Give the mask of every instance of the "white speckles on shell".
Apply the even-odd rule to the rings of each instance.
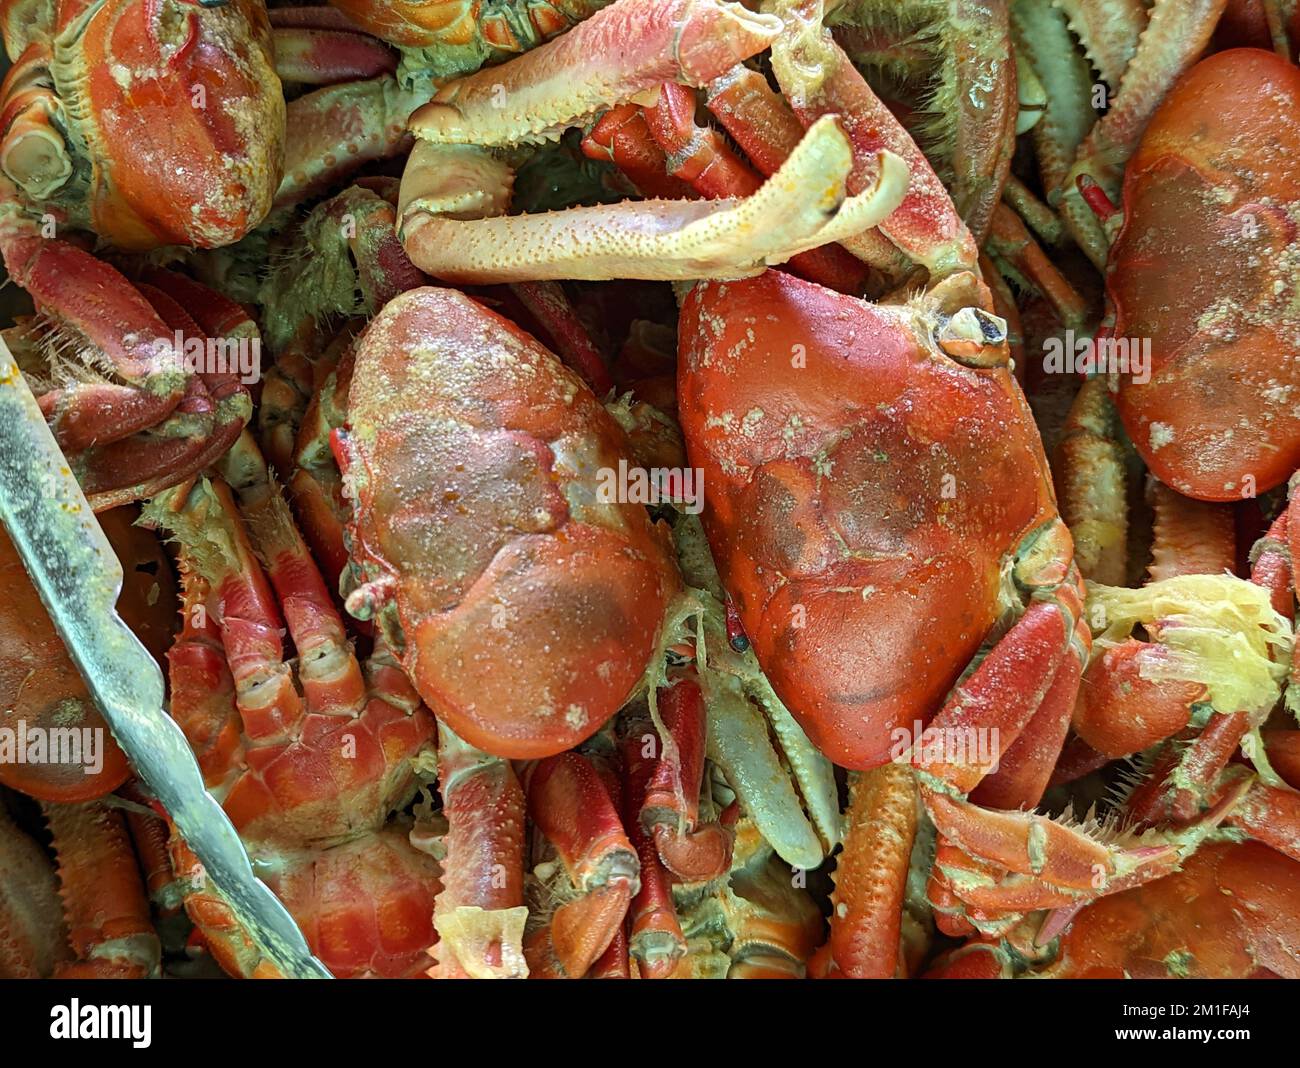
[[[1148,439],[1151,448],[1154,452],[1172,443],[1174,439],[1174,429],[1168,424],[1154,420],[1149,426]]]

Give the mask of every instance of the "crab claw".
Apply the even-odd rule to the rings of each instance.
[[[675,80],[701,88],[734,66],[769,47],[782,28],[779,18],[752,13],[739,4],[713,0],[622,0],[588,18],[570,32],[500,67],[488,68],[445,85],[430,103],[411,116],[411,130],[421,139],[446,144],[507,144],[538,143],[556,138],[566,127],[581,123],[598,112]]]
[[[516,217],[506,216],[514,173],[487,148],[546,142],[608,108],[647,98],[668,81],[700,88],[770,45],[782,28],[779,19],[716,0],[620,0],[561,37],[505,65],[451,82],[411,117],[410,127],[418,140],[402,179],[399,232],[412,260],[427,273],[457,283],[622,277],[661,280],[748,276],[811,249],[869,230],[894,211],[907,193],[909,167],[902,159],[879,152],[873,184],[850,197],[845,184],[855,170],[853,150],[837,116],[825,115],[810,128],[783,167],[751,197],[710,202],[655,200]]]
[[[888,218],[906,194],[909,170],[900,157],[882,151],[875,183],[856,196],[848,196],[844,185],[853,165],[852,150],[836,118],[828,116],[813,125],[782,168],[749,198],[712,201],[651,200],[519,216],[463,219],[454,215],[504,210],[510,183],[510,169],[481,149],[419,143],[404,173],[400,197],[400,234],[411,261],[427,273],[457,284],[548,279],[605,279],[616,277],[661,280],[750,277],[801,252],[857,234]]]

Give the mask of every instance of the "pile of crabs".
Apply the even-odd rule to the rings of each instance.
[[[0,91],[0,252],[20,306],[4,337],[123,562],[128,581],[119,610],[168,670],[169,708],[255,865],[335,976],[588,977],[1300,976],[1300,675],[1293,667],[1299,517],[1287,495],[1300,461],[1300,19],[1280,0],[334,0],[331,7],[264,6],[261,0],[1,0],[0,21],[12,65]],[[277,975],[105,730],[7,541],[0,650],[0,961],[8,976]],[[17,745],[84,738],[79,759],[18,759]]]

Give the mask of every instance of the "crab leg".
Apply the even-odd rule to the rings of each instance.
[[[901,925],[910,858],[917,830],[919,799],[915,779],[906,766],[892,763],[858,774],[851,786],[844,843],[833,877],[835,888],[831,896],[829,956],[838,973],[848,978],[893,978],[899,973]]]
[[[1006,204],[1000,202],[992,208],[990,228],[986,248],[994,259],[1008,265],[1014,273],[1044,296],[1067,328],[1082,332],[1087,322],[1089,309],[1086,301],[1051,261],[1016,213]]]
[[[630,979],[629,950],[629,942],[626,925],[619,927],[605,952],[593,963],[586,976],[591,979]]]
[[[885,152],[871,158],[871,190],[862,160],[858,195],[846,197],[843,183],[853,164],[844,135],[833,122],[814,126],[783,168],[757,193],[743,202],[641,202],[511,218],[482,218],[505,212],[513,176],[509,167],[478,146],[544,141],[604,108],[628,102],[674,80],[698,88],[771,43],[780,30],[779,20],[714,0],[620,0],[561,37],[505,65],[450,83],[412,117],[411,128],[420,140],[403,175],[400,232],[413,261],[427,272],[451,281],[472,282],[623,277],[666,279],[743,276],[874,225],[894,209],[906,169]]]
[[[185,376],[173,357],[168,329],[149,303],[119,272],[83,250],[62,240],[47,240],[34,236],[7,236],[0,243],[9,276],[30,294],[40,309],[76,330],[110,362],[115,373],[130,384],[124,387],[107,383],[76,385],[42,394],[39,404],[63,450],[77,453],[96,444],[120,439],[158,424],[178,406],[184,394]]]
[[[465,743],[442,722],[438,722],[440,791],[449,828],[445,837],[443,888],[435,900],[435,924],[440,939],[432,951],[438,962],[430,974],[437,978],[524,978],[528,972],[522,945],[527,910],[523,903],[524,823],[525,799],[510,762],[491,756]]]
[[[1076,625],[1082,612],[1081,581],[1071,567],[1064,582],[1050,590],[1051,599],[1034,600],[1017,623],[996,644],[974,672],[955,688],[914,747],[912,760],[926,789],[967,794],[986,777],[991,768],[945,745],[932,745],[954,731],[995,731],[988,752],[997,763],[1041,711],[1046,717],[1039,729],[1045,737],[1054,731],[1055,717],[1074,706],[1069,683],[1077,690],[1078,674],[1071,668],[1061,675],[1062,687],[1053,688],[1066,658],[1082,659],[1087,655],[1089,639],[1086,629]],[[1034,534],[1018,565],[1032,589],[1035,568],[1050,576],[1067,533],[1060,522]],[[1043,785],[1053,766],[1058,751],[1037,754],[1043,762]],[[1034,558],[1038,552],[1047,552],[1046,563],[1038,564]]]
[[[989,808],[1014,809],[1035,807],[1040,802],[1049,782],[1068,730],[1080,685],[1083,667],[1080,657],[1067,653],[1059,666],[1037,710],[1021,732],[1000,756],[998,770],[984,779],[971,794],[972,801]],[[1086,625],[1080,619],[1076,624],[1076,637],[1081,645],[1087,642]]]
[[[1127,806],[1129,816],[1137,826],[1156,826],[1188,822],[1199,812],[1201,805],[1249,728],[1249,718],[1243,711],[1229,714],[1215,714],[1201,732],[1180,752],[1175,745],[1170,745],[1145,781],[1132,795]]]
[[[271,17],[276,73],[283,82],[307,85],[325,85],[347,80],[359,80],[394,74],[397,68],[397,57],[386,44],[354,29],[292,24],[280,17],[282,8],[267,12]]]
[[[530,816],[539,831],[554,846],[579,896],[557,907],[545,928],[529,941],[527,948],[531,976],[581,978],[607,949],[622,926],[631,900],[639,889],[638,858],[623,829],[621,817],[600,774],[585,755],[572,751],[541,760],[529,769],[525,782]]]
[[[57,857],[61,896],[70,942],[78,961],[60,967],[56,974],[65,978],[127,978],[156,976],[160,967],[161,948],[149,914],[149,908],[134,852],[121,813],[99,800],[80,804],[45,803],[43,807]]]
[[[1300,791],[1288,788],[1271,787],[1257,782],[1250,789],[1240,804],[1231,812],[1227,822],[1246,831],[1255,839],[1294,860],[1300,861]]]
[[[710,84],[707,91],[707,106],[760,172],[769,177],[777,171],[795,148],[803,135],[804,127],[787,102],[771,88],[761,73],[738,65]],[[905,255],[877,229],[867,229],[842,239],[839,244],[857,259],[881,271],[892,281],[899,281],[911,266]]]
[[[1108,111],[1093,127],[1079,147],[1076,159],[1062,187],[1062,210],[1080,245],[1099,268],[1104,268],[1107,250],[1104,243],[1098,243],[1098,225],[1094,219],[1086,221],[1089,233],[1081,234],[1077,228],[1088,212],[1080,205],[1079,179],[1090,179],[1098,184],[1112,203],[1118,203],[1123,169],[1170,84],[1197,60],[1207,45],[1227,0],[1156,0],[1138,43],[1136,53],[1124,72],[1116,98]]]
[[[272,589],[259,563],[243,524],[239,522],[230,489],[224,484],[203,481],[173,506],[166,498],[156,498],[150,516],[179,531],[193,561],[211,587],[211,595],[221,607],[217,620],[223,647],[235,687],[237,704],[246,736],[257,745],[278,743],[288,738],[304,714],[303,699],[294,686],[282,643],[282,622]]]
[[[656,89],[665,81],[681,81],[700,88],[724,71],[767,48],[780,31],[779,21],[721,0],[621,0],[589,18],[568,33],[500,67],[486,69],[443,87],[432,101],[411,118],[416,136],[442,144],[493,145],[543,142],[600,111]]]
[[[58,896],[58,878],[43,849],[16,825],[0,805],[0,979],[47,978],[68,960],[67,932]]]
[[[750,196],[759,190],[763,181],[754,170],[731,151],[723,138],[710,128],[698,126],[694,117],[696,100],[694,92],[677,83],[667,82],[662,85],[657,103],[652,107],[643,108],[648,120],[647,131],[663,151],[671,174],[686,181],[706,199]],[[860,293],[866,286],[867,268],[837,245],[826,245],[792,257],[789,266],[795,273],[841,292]]]
[[[925,791],[927,806],[940,834],[971,857],[986,858],[980,866],[955,867],[945,872],[966,909],[992,913],[1065,907],[1144,884],[1176,870],[1240,803],[1250,789],[1253,775],[1233,783],[1217,804],[1195,822],[1175,831],[1149,831],[1141,835],[1096,835],[1090,827],[1071,827],[1031,812],[1003,812],[979,809],[965,801]],[[987,864],[996,864],[1011,874],[989,877]]]
[[[813,869],[823,862],[827,849],[815,826],[804,813],[803,805],[771,744],[767,720],[744,693],[737,680],[710,677],[711,672],[700,676],[710,720],[709,756],[718,765],[763,836],[783,860],[798,868]]]
[[[649,719],[629,721],[620,743],[624,772],[623,811],[625,828],[639,859],[640,886],[629,906],[630,938],[629,953],[638,963],[643,978],[667,978],[687,951],[687,944],[673,902],[669,875],[660,860],[654,839],[642,824],[640,816],[655,769],[654,759],[646,754],[645,741],[650,729]]]
[[[1046,104],[1032,134],[1044,189],[1050,206],[1058,208],[1075,237],[1095,263],[1105,263],[1106,244],[1089,209],[1073,196],[1062,202],[1063,188],[1079,147],[1097,119],[1090,101],[1094,81],[1088,64],[1076,48],[1063,13],[1059,7],[1033,0],[1012,0],[1011,23],[1018,56],[1026,57],[1045,88]]]
[[[1141,0],[1058,0],[1056,5],[1064,12],[1070,28],[1079,38],[1090,60],[1113,91],[1117,89],[1137,50],[1139,38],[1148,23],[1148,14]]]
[[[1121,586],[1126,580],[1128,525],[1126,465],[1118,434],[1118,416],[1104,377],[1093,377],[1084,382],[1071,405],[1054,459],[1062,519],[1073,533],[1076,564],[1086,580]]]
[[[634,103],[625,103],[609,109],[599,118],[583,138],[581,146],[586,157],[614,163],[642,196],[650,198],[675,199],[694,199],[697,195],[690,185],[670,175],[667,155],[654,140],[649,129],[645,110]]]
[[[287,105],[284,176],[274,198],[274,208],[297,204],[337,184],[343,177],[368,162],[397,156],[411,143],[405,127],[409,114],[426,99],[413,92],[401,88],[392,76],[383,76],[366,80],[335,84],[297,98]]]
[[[514,293],[550,336],[556,352],[566,364],[580,375],[598,397],[605,397],[615,387],[604,359],[559,283],[552,282],[518,282],[512,288]]]
[[[1289,537],[1290,511],[1289,507],[1281,512],[1252,550],[1251,580],[1268,590],[1273,609],[1284,615],[1292,615],[1295,605]]]
[[[641,822],[653,835],[660,860],[680,881],[701,882],[724,875],[731,866],[733,839],[731,831],[716,822],[699,824],[699,797],[703,779],[706,741],[706,716],[704,700],[697,682],[687,677],[658,694],[658,705],[667,738],[660,738],[660,754],[654,766],[640,815]]]

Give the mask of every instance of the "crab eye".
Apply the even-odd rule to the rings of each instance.
[[[1005,320],[976,307],[967,307],[961,309],[948,319],[939,321],[935,326],[934,337],[939,348],[955,360],[969,366],[996,366],[1006,363],[1006,351],[1001,347],[1006,340],[1007,332]]]

